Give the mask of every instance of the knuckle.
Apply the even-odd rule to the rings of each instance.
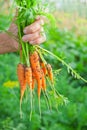
[[[40,20],[41,25],[44,25],[44,21],[45,20],[41,19]]]
[[[40,31],[43,32],[44,32],[44,28],[42,26]]]
[[[46,40],[46,35],[44,33],[44,40]]]
[[[39,33],[37,32],[35,35],[35,37],[39,37]]]
[[[29,41],[33,39],[29,36],[31,35],[27,35],[27,40]]]
[[[35,42],[36,44],[40,44],[40,39],[38,38]]]
[[[30,32],[33,33],[34,33],[35,28],[34,30],[34,28],[30,28]]]
[[[42,42],[45,42],[46,40],[46,35],[44,35],[42,39]]]

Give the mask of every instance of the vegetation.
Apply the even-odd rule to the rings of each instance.
[[[52,64],[56,71],[57,67],[59,72],[57,75],[55,71],[56,79],[54,80],[58,81],[55,84],[57,90],[63,95],[69,98],[69,102],[67,105],[58,107],[58,111],[57,112],[55,108],[52,108],[52,110],[48,110],[46,103],[43,99],[41,100],[42,118],[40,118],[38,108],[38,99],[36,98],[34,102],[36,107],[32,114],[32,119],[31,121],[29,120],[30,116],[29,117],[30,109],[28,99],[28,97],[26,92],[25,97],[23,103],[23,117],[24,118],[20,119],[19,100],[19,86],[17,80],[16,71],[16,67],[19,62],[19,59],[18,54],[13,53],[9,54],[0,55],[0,98],[0,130],[22,130],[20,129],[27,130],[27,129],[34,130],[58,130],[56,129],[63,130],[86,130],[87,128],[87,97],[87,84],[84,82],[80,80],[75,79],[69,75],[65,67],[59,62],[51,56],[45,58]],[[83,77],[87,80],[87,71],[86,67],[87,63],[87,39],[85,35],[81,33],[82,34],[76,33],[76,29],[67,30],[69,29],[62,28],[59,26],[60,22],[58,17],[58,28],[54,29],[49,26],[45,28],[48,30],[47,35],[47,43],[41,45],[63,59],[72,66],[73,69],[77,70],[81,75]],[[1,17],[4,22],[1,24],[4,28],[5,24],[6,26],[5,21],[8,21],[7,17]],[[78,33],[80,29],[80,25],[79,28]]]

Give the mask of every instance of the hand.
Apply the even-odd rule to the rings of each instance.
[[[34,45],[35,44],[40,44],[44,42],[45,42],[46,38],[42,25],[44,24],[44,20],[39,16],[40,17],[37,17],[36,21],[30,25],[24,28],[24,37],[23,35],[22,40],[25,42],[29,42],[29,43]]]
[[[24,37],[23,35],[22,40],[25,42],[29,42],[29,43],[34,45],[35,44],[40,44],[44,42],[45,42],[46,38],[45,33],[44,33],[42,25],[44,24],[44,22],[42,18],[40,17],[38,17],[35,22],[28,26],[24,28]],[[10,50],[9,52],[17,51],[19,46],[18,45],[17,41],[15,40],[11,37],[12,38],[9,37],[8,39],[10,40],[11,44],[9,45],[11,49]],[[17,40],[18,29],[17,26],[13,23],[12,23],[8,31],[14,35]]]

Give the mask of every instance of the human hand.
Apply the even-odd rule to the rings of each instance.
[[[35,22],[28,26],[24,28],[24,37],[23,35],[22,40],[25,42],[29,42],[29,43],[34,45],[35,44],[40,44],[44,42],[45,42],[46,38],[42,25],[44,24],[44,20],[40,17],[38,17]],[[16,25],[16,23],[15,25],[13,21],[12,24],[11,24],[9,29],[8,32],[12,33],[14,35],[15,39],[12,37],[7,38],[10,39],[11,43],[9,46],[11,47],[11,52],[15,50],[16,51],[17,51],[19,47],[18,44],[18,39],[16,42],[15,38],[16,40],[18,36],[17,33],[18,35],[18,29]]]
[[[36,19],[36,21],[30,25],[24,28],[24,37],[23,35],[22,40],[25,42],[29,42],[29,43],[34,45],[35,44],[40,44],[44,42],[45,42],[46,38],[42,25],[44,25],[44,22],[43,17],[42,19],[39,15]]]

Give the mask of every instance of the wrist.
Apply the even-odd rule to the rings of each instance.
[[[16,40],[9,36],[9,40],[10,40],[9,44],[10,48],[10,52],[14,52],[18,51],[18,42]]]
[[[10,46],[13,53],[13,51],[18,51],[18,43],[16,39],[18,39],[18,29],[15,23],[15,24],[13,23],[10,25],[10,27],[8,31],[11,35],[8,35],[9,38],[12,41],[10,42]],[[12,36],[11,36],[12,35]]]
[[[16,39],[15,41],[12,37],[5,33],[1,33],[0,36],[0,54],[2,54],[10,52],[14,52],[18,50],[18,42],[17,44]]]

